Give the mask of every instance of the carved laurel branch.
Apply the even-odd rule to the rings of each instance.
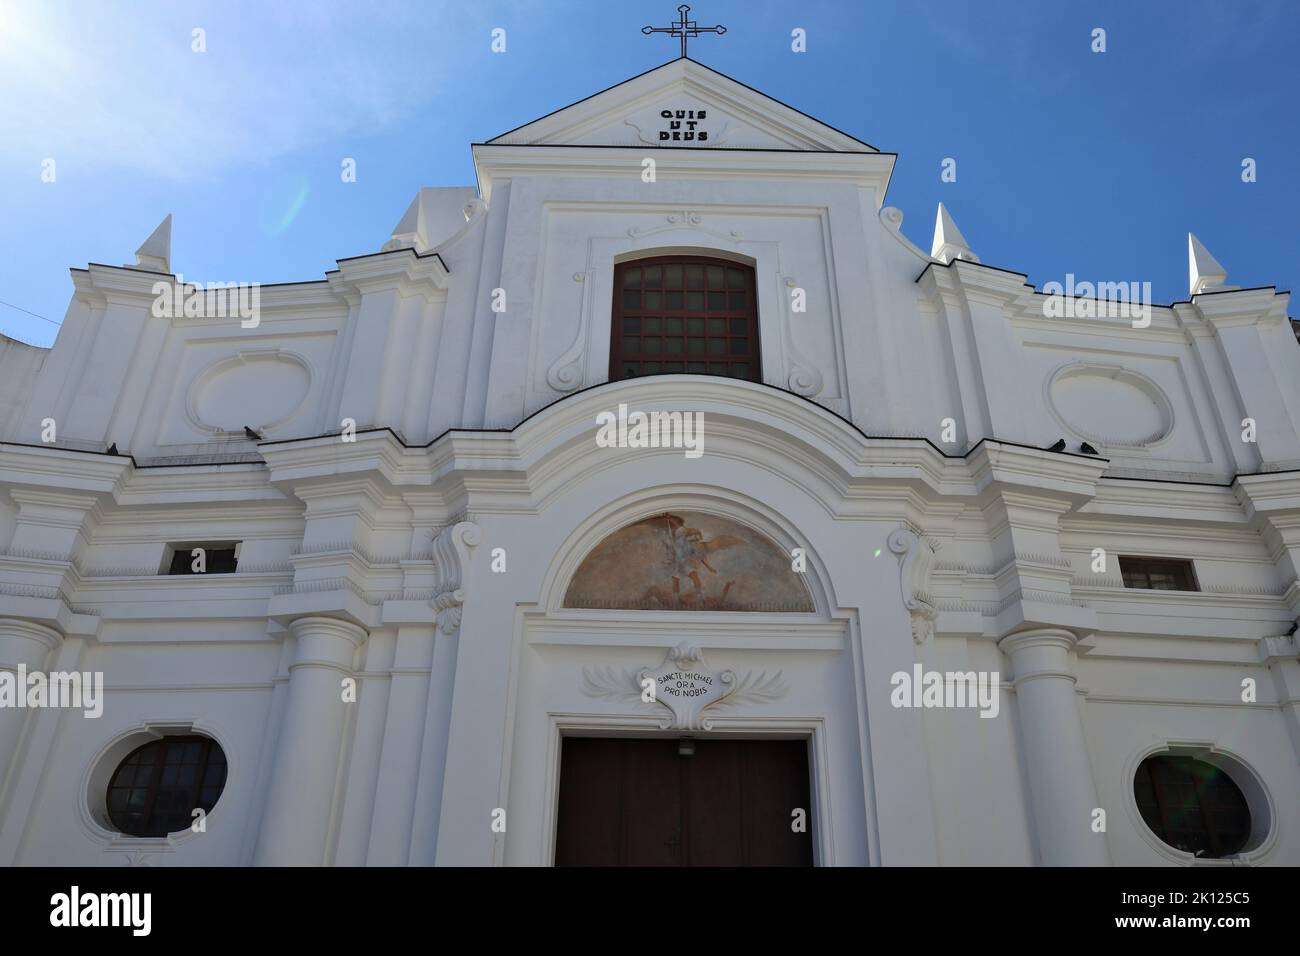
[[[641,702],[641,692],[639,683],[634,673],[626,670],[621,671],[609,666],[583,667],[583,692],[591,697],[608,699],[623,702]]]
[[[774,702],[789,693],[789,683],[780,670],[770,675],[766,670],[758,672],[748,671],[740,678],[731,669],[721,672],[721,680],[728,688],[726,694],[705,709],[732,708],[747,705],[761,705]],[[648,675],[650,669],[643,668],[635,672],[607,666],[583,667],[583,692],[589,697],[605,699],[620,703],[647,703],[642,698],[641,675]],[[705,718],[698,722],[705,731],[711,729],[711,723]],[[661,729],[672,727],[672,718],[661,723]],[[682,657],[681,661],[699,659]],[[680,729],[699,729],[698,726]]]
[[[774,702],[788,693],[789,683],[783,676],[783,670],[769,676],[766,670],[756,674],[752,671],[747,671],[745,676],[737,680],[732,691],[715,703],[715,707],[732,707],[746,703],[755,704],[764,704]]]

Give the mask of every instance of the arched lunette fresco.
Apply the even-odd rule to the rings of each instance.
[[[665,512],[643,519],[611,533],[582,561],[567,590],[563,606],[575,608],[718,611],[814,612],[813,602],[790,557],[760,533],[729,518],[697,511]]]

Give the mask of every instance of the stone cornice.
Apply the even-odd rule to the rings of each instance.
[[[38,446],[0,442],[0,485],[48,490],[61,489],[93,495],[117,496],[136,470],[130,457],[81,452],[52,445]]]
[[[928,264],[918,278],[918,284],[927,289],[931,287],[940,292],[950,294],[960,293],[968,300],[1004,307],[1020,306],[1034,291],[1023,274],[965,260],[955,259],[946,264],[935,261]]]
[[[527,473],[530,486],[537,489],[558,460],[571,464],[597,451],[595,441],[597,414],[616,410],[621,402],[638,411],[697,412],[704,414],[707,456],[709,440],[737,454],[739,441],[770,468],[776,452],[794,467],[817,467],[818,476],[849,498],[857,496],[856,487],[874,479],[894,479],[945,493],[972,492],[962,460],[946,458],[924,439],[876,439],[864,435],[856,426],[817,405],[770,386],[692,376],[667,375],[606,384],[587,389],[534,414],[509,432],[452,432],[432,445],[435,471],[498,472],[505,461]]]
[[[299,312],[306,310],[316,310],[328,314],[338,314],[340,301],[327,280],[309,280],[301,282],[270,284],[259,285],[260,302],[263,320],[274,317],[267,315],[268,310],[284,309]]]
[[[928,262],[916,280],[917,285],[928,300],[936,300],[946,307],[959,307],[960,299],[955,273],[933,260]]]
[[[387,289],[395,289],[404,297],[420,294],[428,300],[440,299],[445,295],[450,273],[438,253],[419,255],[410,247],[387,252],[337,260],[338,269],[328,273],[328,279],[335,294],[350,301],[352,296]]]
[[[1106,459],[1045,450],[993,441],[982,441],[968,456],[972,476],[978,491],[996,490],[1005,497],[1008,491],[1063,499],[1073,508],[1095,497],[1098,483],[1109,463]]]
[[[372,474],[364,473],[357,475],[348,474],[329,480],[299,484],[294,487],[294,496],[308,505],[307,514],[309,518],[330,515],[350,514],[368,508],[377,510],[397,505],[398,501],[384,483],[375,481]]]
[[[931,261],[915,281],[927,298],[941,300],[950,307],[964,300],[1004,307],[1008,321],[1020,328],[1041,332],[1066,332],[1110,339],[1136,334],[1130,317],[1082,316],[1047,316],[1046,303],[1053,298],[1027,282],[1024,274],[980,263],[955,260],[947,264]],[[1145,341],[1156,340],[1174,344],[1185,341],[1187,319],[1176,311],[1184,306],[1151,304],[1151,325],[1139,331]],[[1075,302],[1088,298],[1097,313],[1106,305],[1106,299],[1076,297]]]
[[[1279,587],[1217,586],[1197,591],[1159,591],[1123,587],[1122,582],[1088,583],[1076,577],[1071,592],[1103,613],[1116,613],[1116,607],[1123,605],[1132,606],[1136,613],[1152,616],[1168,615],[1172,619],[1179,619],[1180,613],[1194,608],[1197,614],[1216,609],[1253,609],[1271,612],[1286,606],[1285,589]]]
[[[847,500],[857,501],[879,492],[882,481],[911,487],[920,502],[940,496],[976,496],[994,482],[1067,499],[1072,504],[1092,496],[1106,459],[1050,452],[1001,442],[982,442],[964,458],[947,457],[924,439],[873,438],[819,406],[772,387],[693,376],[661,376],[596,386],[575,394],[532,415],[512,429],[447,432],[425,446],[408,446],[388,428],[357,433],[355,441],[345,442],[337,435],[259,443],[258,448],[271,470],[271,482],[295,493],[318,484],[325,490],[346,476],[370,475],[386,495],[424,486],[439,501],[463,500],[466,491],[495,496],[529,496],[557,483],[595,449],[596,416],[623,403],[642,411],[696,411],[704,414],[709,441],[734,454],[747,445],[769,465],[775,451],[795,469],[817,465],[817,474]]]
[[[94,637],[99,633],[100,617],[92,610],[74,606],[66,592],[59,588],[0,583],[0,601],[3,605],[5,617],[22,620],[53,629],[65,636]]]
[[[36,490],[29,487],[18,487],[9,489],[9,496],[26,511],[30,510],[41,515],[43,524],[60,527],[80,528],[88,512],[96,521],[102,516],[99,512],[101,498],[97,495],[62,491]]]
[[[1242,528],[1247,522],[1239,500],[1231,488],[1215,485],[1125,479],[1108,476],[1098,484],[1095,497],[1080,511],[1082,516],[1100,523],[1115,520],[1129,521],[1133,518],[1181,522],[1199,525],[1234,526]]]
[[[143,308],[149,315],[155,296],[155,283],[163,282],[175,287],[177,276],[172,273],[148,272],[130,268],[91,263],[87,268],[70,270],[74,286],[74,297],[93,307],[102,308],[112,301]],[[249,281],[257,286],[262,321],[275,320],[277,311],[291,311],[297,319],[304,312],[313,312],[326,317],[339,314],[340,298],[326,278],[296,282],[263,284]],[[211,319],[175,315],[168,320],[175,325],[210,323]],[[206,281],[191,278],[185,281],[186,289],[205,289]]]
[[[207,465],[160,468],[139,468],[132,471],[129,482],[121,489],[118,500],[121,505],[144,506],[164,504],[191,504],[222,502],[224,508],[234,512],[241,512],[248,509],[265,509],[284,504],[290,500],[284,492],[271,483],[266,465],[260,458],[256,463],[224,464],[218,468]]]
[[[1269,665],[1282,661],[1300,659],[1300,650],[1294,637],[1279,635],[1261,638],[1258,643],[1257,650],[1260,662]]]
[[[1232,489],[1248,517],[1265,516],[1273,523],[1290,519],[1293,524],[1300,516],[1300,473],[1289,472],[1285,473],[1269,473],[1238,476],[1233,484]]]
[[[356,441],[344,441],[340,435],[260,443],[258,447],[270,469],[270,481],[276,485],[293,488],[295,493],[318,484],[326,487],[349,475],[359,478],[366,476],[379,478],[386,494],[399,485],[429,485],[428,457],[421,448],[408,448],[387,428],[356,433]]]
[[[766,468],[779,458],[794,475],[815,467],[817,479],[843,498],[845,516],[874,516],[888,497],[888,513],[902,518],[909,509],[990,496],[995,484],[1004,492],[1059,501],[1079,518],[1103,524],[1140,518],[1210,529],[1248,528],[1263,513],[1279,528],[1300,521],[1300,473],[1282,472],[1241,476],[1230,486],[1109,478],[1107,460],[984,439],[963,457],[946,456],[923,438],[874,438],[819,406],[776,388],[693,376],[662,376],[598,386],[569,396],[508,430],[451,430],[424,446],[407,446],[397,434],[384,428],[360,432],[353,443],[332,435],[258,443],[267,469],[253,463],[218,472],[201,465],[172,469],[137,469],[130,459],[50,446],[0,442],[0,483],[19,492],[87,494],[134,506],[228,502],[234,508],[296,506],[295,499],[343,493],[342,481],[371,482],[376,501],[389,508],[393,498],[405,498],[436,513],[465,510],[469,495],[490,499],[507,510],[536,507],[594,452],[595,415],[625,402],[640,410],[698,410],[705,413],[711,448],[729,455],[761,455]]]
[[[144,307],[146,312],[156,297],[154,287],[157,282],[173,283],[175,278],[172,274],[143,271],[126,267],[111,266],[97,263],[89,263],[86,269],[71,269],[75,290],[74,295],[89,304],[102,306],[109,302],[118,302]]]
[[[271,481],[282,486],[369,472],[378,474],[388,488],[425,486],[439,496],[457,497],[446,483],[508,493],[526,493],[595,449],[596,415],[625,402],[641,411],[701,411],[710,435],[720,441],[736,439],[783,447],[794,461],[816,458],[822,463],[821,478],[833,481],[848,498],[856,494],[851,486],[871,479],[894,478],[943,493],[972,493],[962,460],[946,458],[924,439],[868,439],[851,424],[816,405],[774,388],[692,376],[664,376],[599,386],[574,395],[530,417],[511,430],[449,431],[425,446],[408,447],[387,428],[358,433],[355,442],[344,442],[337,436],[260,443],[258,447],[272,470]]]
[[[325,615],[337,617],[366,628],[375,628],[382,620],[381,602],[372,603],[365,590],[347,578],[334,578],[316,581],[296,583],[275,589],[274,595],[267,605],[267,617],[287,627],[297,618],[310,615]]]
[[[640,176],[643,158],[654,158],[658,180],[675,178],[739,180],[748,178],[766,180],[841,181],[872,189],[876,195],[876,209],[881,205],[895,159],[894,154],[871,152],[817,152],[798,150],[714,149],[651,147],[549,146],[474,144],[473,153],[484,200],[490,203],[494,182],[522,176],[587,177],[604,175],[617,177]]]
[[[1191,304],[1200,316],[1217,332],[1234,327],[1252,325],[1271,324],[1285,321],[1289,293],[1279,293],[1273,286],[1262,288],[1220,291],[1200,294],[1193,297]]]
[[[1158,341],[1177,345],[1185,341],[1186,331],[1176,319],[1176,313],[1168,306],[1150,304],[1150,325],[1140,329],[1133,328],[1134,317],[1097,315],[1049,316],[1045,314],[1045,306],[1052,296],[1035,290],[1016,302],[1017,311],[1010,317],[1018,327],[1042,332],[1055,331],[1102,337],[1111,340],[1141,336],[1143,342]],[[1091,299],[1097,312],[1106,307],[1106,300]]]

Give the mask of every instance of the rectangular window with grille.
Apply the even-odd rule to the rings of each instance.
[[[236,572],[240,542],[201,542],[199,543],[178,543],[169,545],[167,549],[167,557],[163,573],[169,575],[212,574],[228,574]],[[203,551],[201,556],[194,553],[197,549]]]
[[[1200,591],[1191,560],[1163,558],[1120,556],[1119,562],[1125,588],[1184,591]]]
[[[754,271],[745,264],[702,257],[678,256],[634,260],[616,265],[612,315],[610,381],[658,374],[695,373],[761,381]]]

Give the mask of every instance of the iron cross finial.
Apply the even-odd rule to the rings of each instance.
[[[657,27],[647,26],[643,27],[641,32],[647,36],[656,33],[666,33],[672,36],[680,38],[681,46],[681,57],[687,57],[687,43],[689,37],[695,37],[703,33],[714,33],[721,35],[726,34],[726,27],[719,25],[704,27],[700,27],[697,22],[687,19],[690,9],[688,5],[683,4],[678,7],[680,20],[667,27]]]

